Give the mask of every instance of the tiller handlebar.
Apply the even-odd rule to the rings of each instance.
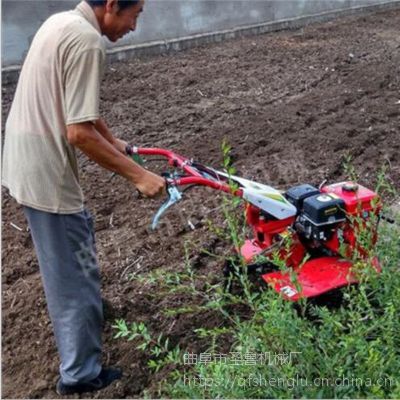
[[[286,200],[286,198],[278,191],[269,186],[248,180],[219,171],[199,163],[168,150],[159,148],[141,148],[128,145],[126,151],[135,161],[141,161],[136,158],[143,155],[166,157],[169,165],[181,172],[168,173],[162,174],[166,177],[168,199],[160,208],[153,219],[152,228],[155,229],[162,214],[171,206],[181,200],[183,194],[178,190],[178,186],[193,185],[205,186],[217,190],[222,191],[244,199],[255,206],[281,220],[294,216],[296,213],[296,208]]]
[[[229,179],[228,175],[207,167],[175,153],[171,151],[159,148],[140,148],[132,146],[127,146],[127,153],[132,156],[137,155],[161,156],[167,159],[169,165],[175,168],[179,168],[186,173],[183,175],[174,175],[166,177],[168,185],[176,186],[193,185],[199,185],[206,186],[229,193],[234,194],[241,197],[241,190],[233,192],[228,183]]]

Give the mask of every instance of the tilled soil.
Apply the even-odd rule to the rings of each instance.
[[[137,145],[164,147],[219,168],[222,162],[221,143],[225,137],[232,147],[233,164],[242,175],[282,189],[300,183],[318,184],[325,179],[332,182],[345,178],[343,163],[350,156],[362,184],[374,187],[377,171],[386,164],[391,181],[400,189],[400,34],[400,10],[350,17],[301,29],[229,41],[184,52],[109,65],[103,83],[102,108],[104,116],[117,135]],[[225,223],[220,209],[221,195],[211,190],[198,188],[188,193],[185,200],[165,217],[158,231],[152,232],[148,227],[160,201],[139,198],[123,178],[115,177],[80,155],[82,184],[89,208],[95,217],[98,254],[101,266],[105,304],[104,362],[124,367],[124,379],[101,392],[87,397],[102,398],[142,397],[146,391],[156,396],[156,384],[164,375],[151,372],[147,365],[149,354],[136,349],[132,342],[114,339],[112,325],[117,317],[130,321],[145,321],[151,332],[168,336],[171,342],[196,353],[206,351],[208,343],[194,332],[196,328],[221,326],[223,322],[218,314],[207,312],[169,316],[163,313],[170,308],[198,301],[178,294],[166,295],[157,285],[130,279],[131,274],[140,278],[152,271],[182,271],[185,267],[185,242],[193,244],[188,254],[198,273],[219,281],[221,264],[200,249],[220,254],[229,251],[229,245],[217,237],[208,227],[207,219],[221,226]],[[2,397],[23,398],[56,398],[54,387],[58,374],[58,359],[33,247],[21,210],[3,189],[2,262],[3,317],[2,324]],[[3,122],[8,112],[15,86],[3,87]],[[160,173],[161,163],[148,164]]]

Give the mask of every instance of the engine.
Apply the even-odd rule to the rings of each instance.
[[[342,243],[347,244],[350,252],[356,244],[355,225],[350,222],[352,216],[362,221],[366,221],[371,217],[371,213],[376,213],[377,209],[374,204],[378,198],[377,194],[362,186],[351,182],[342,182],[322,187],[321,190],[307,184],[297,186],[288,190],[285,195],[288,201],[296,207],[298,212],[294,225],[295,230],[307,248],[323,250],[326,254],[337,253]]]

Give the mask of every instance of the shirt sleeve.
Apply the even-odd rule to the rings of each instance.
[[[97,120],[99,116],[100,84],[103,72],[104,62],[104,53],[101,49],[96,48],[82,51],[70,65],[66,71],[64,84],[65,94],[65,115],[66,125]]]

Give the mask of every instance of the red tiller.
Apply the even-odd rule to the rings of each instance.
[[[242,198],[245,208],[246,221],[252,232],[252,237],[247,238],[241,248],[236,250],[250,269],[258,271],[264,281],[285,298],[292,301],[296,301],[302,298],[312,298],[341,287],[359,282],[360,276],[355,261],[370,261],[374,271],[380,272],[379,260],[372,254],[377,238],[377,226],[380,218],[381,204],[379,196],[374,192],[354,182],[343,182],[326,185],[317,188],[308,184],[299,185],[282,192],[264,184],[228,174],[201,164],[168,150],[156,148],[139,148],[128,145],[127,152],[134,158],[140,156],[163,156],[174,169],[173,173],[165,174],[169,198],[160,208],[153,221],[153,229],[157,226],[159,219],[165,210],[182,198],[182,193],[178,188],[190,185],[204,186]],[[357,238],[363,229],[369,229],[370,243],[361,243]]]

